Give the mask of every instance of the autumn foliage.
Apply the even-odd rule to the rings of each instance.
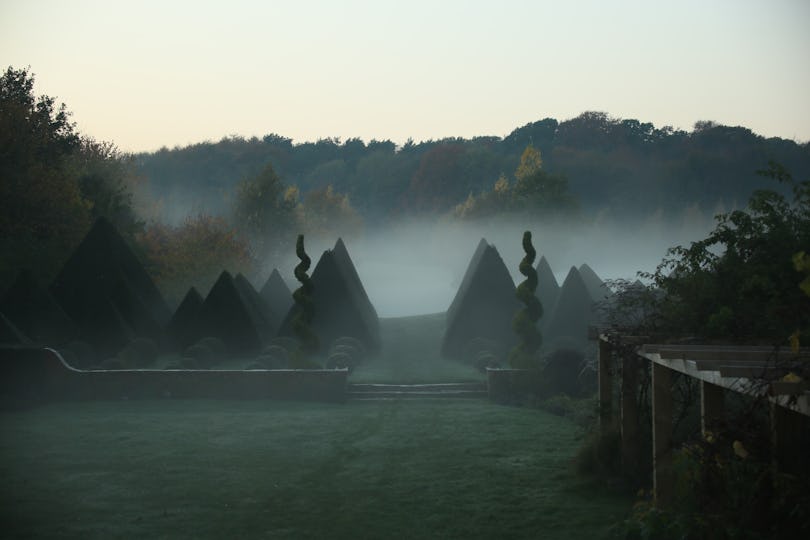
[[[223,218],[201,214],[186,219],[180,226],[173,226],[160,223],[151,223],[137,238],[148,271],[171,304],[177,304],[189,287],[193,285],[201,291],[207,291],[223,269],[245,273],[251,270],[253,262],[248,244]]]

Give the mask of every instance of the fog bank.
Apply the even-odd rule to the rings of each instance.
[[[497,248],[517,284],[522,278],[517,269],[523,254],[521,243],[523,230],[531,230],[536,253],[546,257],[559,282],[563,281],[570,267],[587,263],[604,279],[635,279],[638,271],[653,271],[670,247],[704,238],[714,225],[712,220],[703,215],[686,213],[680,222],[665,221],[658,213],[642,221],[623,223],[598,219],[586,224],[558,224],[518,222],[504,222],[483,224],[473,223],[409,221],[343,238],[371,301],[381,317],[396,317],[445,311],[452,301],[479,240],[483,237]],[[334,245],[336,238],[307,238],[307,250],[313,262],[312,271],[322,252]],[[297,285],[292,272],[297,259],[290,258],[278,268],[293,290]]]

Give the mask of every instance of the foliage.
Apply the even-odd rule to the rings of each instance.
[[[34,75],[27,70],[9,67],[0,78],[0,260],[0,282],[9,282],[21,268],[30,268],[43,283],[50,280],[87,231],[95,218],[105,216],[128,238],[141,227],[133,212],[129,190],[135,175],[131,157],[122,153],[111,143],[98,142],[78,134],[65,104],[57,106],[54,97],[33,95]]]
[[[244,180],[237,185],[233,212],[235,224],[250,240],[258,256],[276,258],[287,251],[292,230],[295,226],[295,210],[298,194],[296,189],[286,187],[274,170],[272,165],[268,162],[259,174]]]
[[[82,197],[90,204],[90,214],[93,221],[100,217],[106,217],[124,237],[132,237],[143,229],[143,224],[136,215],[133,206],[133,190],[141,180],[137,176],[133,157],[120,151],[114,143],[95,140],[90,137],[82,137],[77,151],[72,154],[70,166],[73,173],[77,176]]]
[[[525,231],[523,235],[522,244],[525,254],[519,266],[519,271],[527,278],[516,288],[516,296],[525,306],[514,315],[513,326],[515,332],[519,337],[519,342],[510,353],[509,362],[512,367],[518,369],[527,369],[536,367],[536,353],[542,342],[542,338],[536,322],[541,318],[543,311],[542,305],[535,295],[538,282],[537,273],[533,265],[536,256],[536,252],[532,244],[530,231]]]
[[[461,145],[454,143],[439,145],[429,150],[422,156],[418,168],[411,181],[406,200],[407,209],[415,213],[442,211],[463,197],[465,190],[465,179],[462,168],[462,160],[464,149]]]
[[[679,246],[669,250],[668,255],[653,274],[647,275],[663,293],[659,305],[659,329],[671,334],[685,334],[711,338],[729,338],[739,341],[763,340],[782,345],[792,329],[810,330],[810,299],[799,291],[802,279],[791,258],[810,244],[810,182],[794,182],[790,174],[781,166],[771,163],[770,168],[761,174],[791,186],[793,193],[792,201],[774,190],[759,190],[754,193],[746,208],[717,216],[718,224],[706,239],[694,242],[688,247]]]
[[[806,483],[801,477],[782,473],[774,474],[768,451],[769,445],[766,436],[757,441],[746,442],[726,436],[711,435],[705,439],[685,445],[675,452],[674,467],[678,479],[671,505],[661,508],[654,505],[650,493],[642,491],[631,515],[626,520],[614,527],[613,537],[648,539],[712,538],[723,539],[806,537],[810,532],[810,497],[806,490]]]
[[[303,202],[299,207],[299,224],[308,234],[316,236],[345,236],[361,232],[363,224],[362,219],[352,206],[347,195],[336,192],[330,184],[325,187],[312,190],[305,197]]]
[[[514,174],[516,179],[520,182],[525,181],[542,169],[542,160],[540,151],[530,144],[524,149],[520,159],[520,162]]]
[[[808,296],[810,296],[810,254],[801,251],[793,255],[793,263],[794,267],[797,272],[802,272],[806,275],[799,285],[800,289]]]
[[[201,214],[186,219],[180,226],[172,226],[160,223],[150,223],[137,238],[137,244],[143,255],[146,269],[170,304],[178,304],[192,284],[202,291],[207,291],[223,269],[227,268],[235,272],[248,273],[254,264],[247,242],[222,218]]]
[[[311,279],[307,273],[312,261],[305,251],[304,242],[304,235],[298,235],[296,243],[296,254],[301,262],[295,267],[294,274],[296,278],[302,285],[294,291],[293,296],[297,309],[293,324],[293,329],[300,343],[299,349],[292,354],[294,367],[305,367],[309,363],[307,357],[317,353],[320,347],[319,341],[311,327],[312,322],[315,312],[314,302],[312,297],[313,287]]]
[[[699,204],[702,211],[736,204],[764,183],[753,171],[770,158],[784,164],[799,177],[810,176],[810,145],[784,139],[762,137],[745,128],[700,122],[689,132],[632,119],[613,118],[604,113],[588,112],[562,122],[549,117],[517,128],[505,137],[453,138],[406,143],[398,148],[393,142],[328,139],[294,144],[290,139],[273,134],[260,138],[227,137],[219,140],[137,156],[141,175],[148,179],[154,199],[164,198],[167,207],[184,206],[193,211],[227,212],[231,203],[226,196],[241,179],[255,176],[269,161],[287,184],[298,186],[303,194],[332,185],[336,192],[346,193],[366,223],[389,219],[406,212],[450,211],[469,197],[492,191],[493,180],[513,170],[530,144],[542,155],[542,169],[551,178],[537,179],[537,184],[553,186],[564,173],[568,192],[587,216],[603,211],[618,216],[644,218],[660,209],[667,219],[680,219],[682,209]]]
[[[17,271],[24,267],[32,268],[39,278],[50,278],[90,226],[88,203],[82,196],[78,179],[67,172],[67,162],[79,146],[80,141],[65,105],[56,106],[54,98],[45,95],[37,97],[33,94],[34,76],[25,69],[15,70],[10,66],[0,78],[0,257],[3,261],[0,280],[9,284]]]
[[[793,194],[792,199],[774,190],[756,190],[745,209],[718,215],[716,228],[705,239],[671,249],[655,273],[646,275],[654,284],[646,289],[636,284],[624,288],[626,294],[624,327],[633,327],[632,316],[642,314],[645,323],[635,327],[636,333],[669,337],[689,335],[705,339],[740,342],[763,342],[782,347],[793,328],[792,343],[797,348],[801,331],[810,331],[810,298],[801,292],[805,269],[803,248],[810,244],[810,182],[795,182],[785,168],[772,162],[762,175],[785,184]],[[712,426],[706,438],[684,440],[678,429],[679,423],[694,428],[699,421],[697,383],[686,377],[678,377],[673,388],[676,415],[675,433],[677,493],[672,497],[673,506],[661,510],[648,500],[639,501],[631,517],[615,529],[617,538],[761,538],[803,537],[810,533],[810,500],[806,491],[807,470],[774,473],[768,417],[770,403],[764,398],[754,400],[727,394],[725,420]],[[805,428],[797,428],[790,438],[797,455],[805,455],[808,441]],[[766,381],[753,379],[750,384],[757,386]],[[646,389],[649,380],[638,385]],[[692,403],[691,413],[684,403]]]
[[[539,150],[530,145],[525,148],[514,174],[516,182],[512,183],[502,174],[495,183],[491,191],[486,191],[477,196],[469,194],[465,202],[455,207],[454,214],[461,219],[479,219],[505,214],[519,214],[551,216],[569,216],[574,214],[577,208],[576,199],[568,192],[568,180],[562,175],[550,174],[542,169],[542,161]]]
[[[331,185],[310,190],[300,202],[301,194],[297,185],[285,185],[274,169],[272,164],[267,163],[259,174],[243,181],[237,185],[232,219],[238,230],[249,240],[255,254],[262,261],[277,261],[284,258],[291,246],[292,231],[297,229],[311,235],[334,235],[336,230],[341,234],[358,233],[362,228],[362,219],[350,203],[348,195],[337,192]]]

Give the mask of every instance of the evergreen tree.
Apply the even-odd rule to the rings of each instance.
[[[537,327],[537,322],[543,314],[543,308],[535,293],[538,282],[537,273],[533,264],[536,256],[536,252],[532,244],[530,231],[524,231],[522,243],[525,255],[520,264],[519,271],[527,278],[517,287],[516,295],[526,306],[516,313],[513,322],[513,327],[520,340],[517,346],[511,351],[509,359],[511,367],[518,369],[528,369],[536,367],[536,352],[542,343],[542,336]]]
[[[293,321],[293,329],[300,342],[300,347],[293,361],[297,364],[305,364],[307,357],[317,353],[320,347],[318,339],[311,326],[314,315],[314,304],[312,296],[313,288],[312,281],[307,273],[312,261],[305,251],[304,244],[304,235],[298,235],[296,243],[296,254],[301,262],[295,267],[294,274],[301,285],[293,294],[297,309],[297,313]]]

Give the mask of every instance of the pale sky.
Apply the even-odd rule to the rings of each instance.
[[[0,0],[0,66],[29,67],[36,77],[36,90],[67,104],[81,133],[115,143],[125,151],[148,151],[237,135],[249,136],[276,133],[301,142],[327,137],[390,139],[398,143],[454,136],[506,135],[516,127],[547,117],[565,120],[588,110],[690,130],[698,119],[745,126],[762,135],[810,141],[810,0],[550,1],[491,0],[487,1],[231,1]]]

